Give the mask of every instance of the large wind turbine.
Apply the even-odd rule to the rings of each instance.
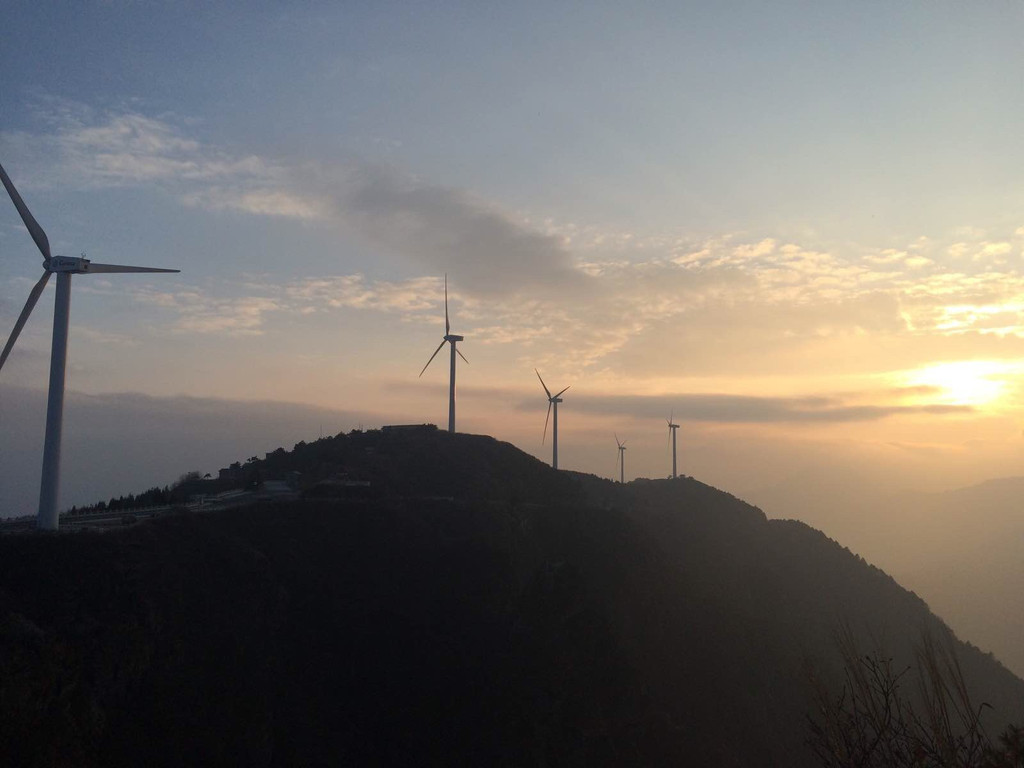
[[[37,528],[55,531],[58,527],[58,504],[63,406],[69,325],[71,278],[72,274],[179,272],[175,270],[93,263],[84,257],[52,256],[46,234],[34,218],[1,165],[0,179],[10,196],[32,238],[43,256],[43,275],[31,290],[28,299],[0,356],[0,369],[3,366],[52,273],[57,275],[44,448],[41,486],[37,523]]]
[[[546,436],[546,431],[548,419],[551,415],[552,407],[554,408],[553,433],[553,451],[552,468],[558,470],[558,404],[563,402],[560,396],[570,387],[568,386],[553,396],[551,394],[544,382],[537,369],[534,369],[548,398],[548,409],[542,439],[542,445]]]
[[[620,478],[620,483],[624,483],[624,457],[626,449],[626,441],[620,442],[616,433],[615,438],[618,448],[619,456]]]
[[[672,472],[671,476],[673,479],[677,477],[677,458],[676,435],[676,431],[680,425],[673,423],[673,411],[667,421],[667,423],[671,439],[672,451]]]
[[[463,336],[451,334],[448,308],[447,277],[445,273],[445,334],[441,343],[430,358],[419,374],[421,377],[446,342],[451,344],[450,368],[449,409],[449,417],[448,432],[455,433],[455,392],[456,370],[456,354],[468,364],[468,360],[457,348],[457,342],[465,340]]]

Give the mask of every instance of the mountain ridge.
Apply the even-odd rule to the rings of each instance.
[[[494,438],[426,431],[409,433],[357,432],[273,452],[258,462],[264,474],[304,467],[310,488],[341,471],[370,481],[373,496],[262,504],[204,515],[176,515],[111,533],[0,538],[0,700],[0,748],[32,765],[53,754],[83,765],[230,763],[241,755],[252,765],[367,763],[402,765],[472,762],[502,765],[605,765],[686,763],[731,766],[811,766],[805,719],[815,711],[809,668],[836,690],[843,679],[833,634],[844,621],[868,649],[880,644],[901,663],[912,664],[921,630],[955,644],[972,690],[994,707],[991,729],[1024,719],[1024,684],[988,655],[956,640],[921,599],[820,532],[796,521],[769,520],[761,510],[691,478],[615,482],[556,470]]]

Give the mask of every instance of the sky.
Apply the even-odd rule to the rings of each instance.
[[[556,391],[570,385],[560,409],[560,467],[617,476],[615,436],[627,442],[625,476],[666,477],[671,469],[666,418],[679,422],[679,471],[757,502],[758,492],[808,476],[858,477],[872,486],[934,492],[1020,473],[1024,455],[1024,363],[1024,142],[1024,5],[1009,2],[429,3],[22,2],[4,5],[0,59],[0,160],[58,253],[104,262],[178,268],[180,275],[82,275],[73,279],[62,507],[128,493],[324,434],[391,423],[447,423],[447,367],[442,356],[417,376],[444,333],[443,279],[447,272],[453,333],[465,335],[458,375],[458,429],[493,435],[549,460],[550,436],[541,444],[547,402],[533,369]],[[31,513],[37,498],[53,296],[52,280],[0,377],[0,515]],[[40,258],[12,204],[0,199],[0,333],[8,333],[41,271]]]

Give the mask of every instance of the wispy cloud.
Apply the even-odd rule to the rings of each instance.
[[[312,220],[325,218],[326,210],[321,201],[311,197],[299,195],[284,189],[264,188],[227,187],[218,185],[199,190],[183,193],[180,198],[185,205],[213,211],[235,211],[253,215]]]
[[[380,281],[370,282],[361,274],[311,278],[290,282],[284,287],[283,294],[303,313],[326,309],[351,308],[390,312],[413,313],[436,309],[443,296],[441,279],[431,277],[423,277],[397,282]]]
[[[341,309],[398,313],[413,320],[436,310],[441,298],[440,273],[452,275],[452,301],[463,329],[478,344],[519,345],[521,357],[571,373],[605,366],[617,356],[632,356],[631,376],[659,370],[659,359],[684,354],[688,363],[708,354],[696,344],[714,345],[718,352],[757,356],[800,349],[805,356],[816,342],[869,335],[894,339],[926,339],[970,334],[1024,338],[1024,279],[1016,262],[1024,229],[999,233],[963,228],[881,248],[807,246],[777,238],[726,234],[698,241],[685,236],[602,231],[599,226],[529,218],[461,189],[434,184],[394,170],[359,163],[342,166],[293,163],[223,149],[203,143],[187,120],[129,110],[101,112],[68,102],[49,105],[48,131],[41,135],[2,133],[5,144],[35,153],[44,169],[40,179],[57,174],[82,186],[160,186],[191,207],[310,221],[360,236],[373,249],[404,261],[410,279],[373,280],[359,273],[315,274],[283,284],[249,285],[218,296],[209,290],[152,295],[177,312],[180,332],[259,334],[275,313],[313,314]]]
[[[650,419],[663,423],[671,412],[680,421],[727,424],[813,424],[871,422],[897,416],[960,416],[972,414],[975,409],[970,405],[941,403],[907,404],[903,400],[937,394],[936,387],[911,386],[895,388],[881,388],[869,391],[790,397],[684,392],[645,396],[591,394],[573,389],[570,406],[573,413],[627,418]],[[537,411],[544,398],[540,388],[528,394],[521,388],[462,385],[459,396],[513,406],[521,412]],[[390,391],[409,395],[422,395],[426,389],[438,396],[447,390],[442,383],[395,382],[383,385]]]
[[[202,334],[243,335],[259,335],[263,333],[267,315],[285,308],[279,299],[272,296],[247,296],[228,298],[211,296],[208,292],[195,289],[184,289],[176,291],[158,291],[144,286],[132,292],[136,300],[175,312],[178,317],[172,327],[173,331]]]
[[[188,134],[188,121],[172,116],[156,117],[129,110],[100,111],[69,100],[45,99],[45,110],[39,109],[47,129],[44,133],[8,132],[0,134],[4,144],[32,172],[18,182],[24,187],[56,185],[82,189],[113,187],[159,186],[177,195],[187,205],[257,214],[310,219],[323,215],[315,200],[304,198],[287,190],[288,167],[257,155],[232,153],[207,144]]]
[[[693,422],[741,423],[836,423],[874,421],[897,415],[960,415],[969,413],[973,410],[970,406],[938,404],[909,405],[891,404],[852,404],[837,396],[788,397],[763,397],[717,394],[684,393],[670,396],[590,396],[577,394],[573,401],[573,410],[596,414],[663,419],[670,410],[680,419]]]

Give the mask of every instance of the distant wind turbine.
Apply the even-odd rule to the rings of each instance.
[[[40,498],[36,527],[46,530],[56,530],[59,524],[58,511],[63,406],[69,325],[71,275],[76,274],[117,273],[174,273],[178,270],[93,263],[85,257],[52,256],[47,236],[27,207],[4,169],[0,165],[0,179],[10,196],[32,238],[43,256],[43,275],[31,290],[26,303],[0,356],[0,368],[2,368],[52,273],[57,274],[44,448]]]
[[[451,344],[450,370],[449,403],[449,419],[448,430],[451,434],[455,432],[455,399],[456,365],[456,354],[468,364],[468,360],[457,348],[457,342],[465,340],[463,336],[451,334],[448,307],[447,276],[445,273],[445,334],[441,343],[421,371],[420,378],[446,342]]]
[[[615,437],[618,448],[619,456],[620,479],[620,483],[624,483],[624,457],[626,449],[626,441],[622,441],[620,442],[616,433]]]
[[[672,472],[671,476],[673,479],[677,477],[677,458],[676,431],[680,425],[673,423],[673,418],[674,412],[671,412],[668,420],[667,421],[671,442],[672,450]]]
[[[553,430],[553,452],[552,465],[553,469],[558,469],[558,404],[562,402],[561,395],[571,387],[568,386],[553,396],[551,394],[539,373],[539,371],[535,368],[539,380],[548,398],[548,407],[542,439],[542,445],[546,436],[546,430],[548,422],[553,407],[554,411]]]

